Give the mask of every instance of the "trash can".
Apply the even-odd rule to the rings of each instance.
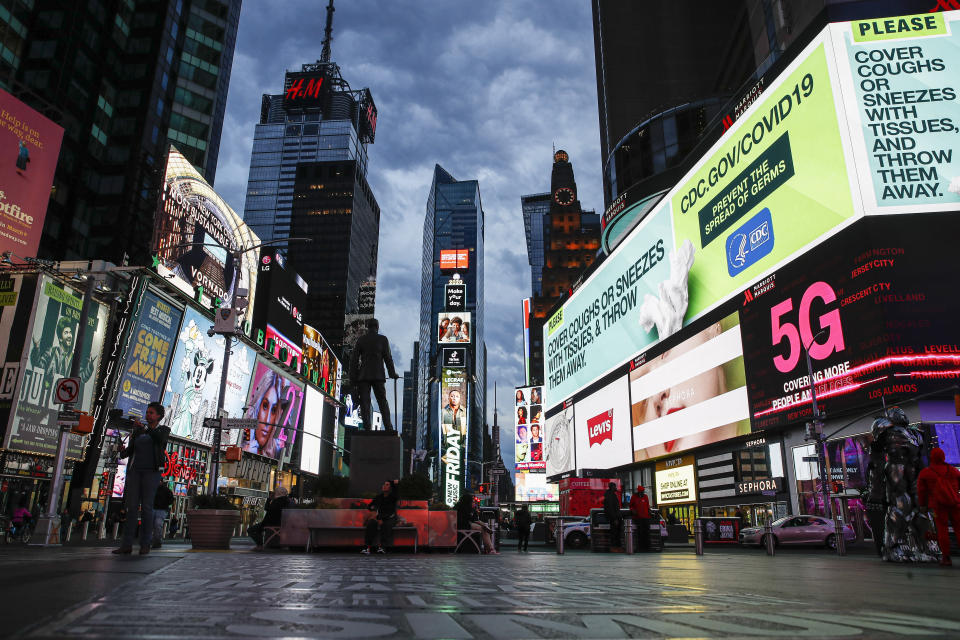
[[[603,509],[596,508],[590,510],[590,547],[592,552],[610,552],[610,526]]]

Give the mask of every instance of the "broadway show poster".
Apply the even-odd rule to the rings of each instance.
[[[219,335],[211,337],[207,333],[213,322],[194,309],[186,308],[163,398],[166,414],[162,423],[170,427],[172,435],[190,439],[208,445],[213,443],[213,430],[203,426],[204,419],[216,417],[224,352],[225,338]],[[233,344],[224,402],[224,408],[230,417],[240,417],[243,411],[255,359],[253,350],[238,342]],[[236,434],[224,434],[222,443],[235,442]]]
[[[145,291],[140,305],[137,323],[133,331],[114,407],[130,415],[143,418],[146,407],[150,402],[159,401],[162,397],[164,380],[172,358],[183,311],[151,291]]]
[[[79,293],[46,276],[42,276],[39,283],[34,320],[28,354],[24,361],[17,404],[6,442],[6,448],[24,452],[52,456],[56,454],[58,439],[57,413],[61,406],[54,401],[54,387],[58,379],[69,376],[75,351],[75,342],[79,328],[82,298]],[[81,394],[77,409],[90,412],[108,319],[108,308],[104,305],[92,300],[86,320],[87,326],[80,354]],[[71,434],[66,456],[77,459],[82,456],[83,437]]]
[[[244,418],[257,420],[258,425],[255,430],[244,434],[243,450],[276,459],[282,458],[289,460],[297,434],[297,430],[304,399],[304,389],[299,383],[263,362],[258,360],[247,403],[247,411]]]
[[[341,364],[320,332],[312,326],[304,324],[303,329],[303,361],[308,380],[320,387],[324,392],[335,398],[339,398],[341,371]]]
[[[444,368],[441,373],[440,454],[443,475],[442,484],[445,503],[450,506],[455,505],[459,499],[465,473],[463,466],[465,455],[464,446],[469,422],[468,409],[468,393],[465,369],[450,369]]]
[[[38,249],[63,135],[63,128],[4,91],[0,89],[0,252],[9,251],[20,257],[35,257]]]
[[[233,303],[236,270],[240,269],[237,286],[248,290],[249,305],[241,321],[245,326],[252,322],[257,280],[257,251],[244,251],[260,244],[260,239],[202,177],[179,151],[172,147],[167,160],[166,173],[156,217],[152,247],[158,260],[157,271],[192,297],[202,290],[203,303],[212,308],[218,301],[225,306]],[[233,257],[236,252],[241,252],[238,265]]]
[[[924,393],[943,390],[949,396],[960,378],[960,346],[957,339],[957,318],[960,312],[957,290],[960,268],[953,257],[960,226],[958,216],[944,213],[868,217],[744,292],[740,311],[748,392],[754,429],[775,427],[811,418],[812,404],[805,346],[809,351],[819,410],[829,416],[859,408],[876,408]]]

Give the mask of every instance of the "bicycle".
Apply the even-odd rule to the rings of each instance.
[[[13,524],[12,522],[6,530],[4,535],[5,541],[9,544],[18,541],[24,544],[28,543],[33,532],[33,521],[26,521],[19,524]]]

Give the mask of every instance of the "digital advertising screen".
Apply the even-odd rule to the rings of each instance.
[[[297,381],[258,358],[251,383],[244,418],[257,420],[258,424],[254,430],[244,432],[242,447],[245,451],[276,459],[289,460],[297,434],[300,417],[304,401],[304,388]]]
[[[459,250],[440,250],[440,269],[444,270],[465,269],[469,268],[469,250],[465,249]]]
[[[283,104],[285,109],[293,109],[309,107],[326,107],[330,94],[329,78],[321,71],[311,71],[307,72],[286,72]]]
[[[559,475],[576,469],[575,446],[575,431],[574,406],[572,402],[544,420],[544,448],[545,472],[548,477]]]
[[[36,257],[59,156],[64,129],[10,94],[0,88],[0,147],[6,150],[6,160],[0,163],[0,252],[10,251],[20,257]]]
[[[266,348],[273,339],[273,355],[289,366],[293,358],[302,359],[302,336],[304,331],[303,308],[306,302],[306,293],[295,273],[286,267],[286,261],[282,253],[262,248],[259,256],[257,284],[257,295],[254,306],[251,332],[255,342],[269,352]],[[280,359],[281,349],[285,349],[285,357]]]
[[[303,348],[303,359],[307,378],[329,395],[339,398],[342,371],[341,364],[325,339],[317,329],[304,323],[302,340]]]
[[[632,462],[631,425],[628,379],[625,375],[574,404],[576,459],[577,468],[600,469],[614,468]]]
[[[301,443],[301,455],[300,466],[302,470],[319,475],[321,450],[321,440],[325,400],[323,394],[314,387],[306,385],[303,427],[304,434]]]
[[[470,343],[472,329],[471,316],[471,312],[450,312],[446,313],[440,313],[438,319],[438,342],[442,344],[459,343]]]
[[[61,282],[44,275],[38,281],[35,310],[28,351],[20,373],[19,391],[7,435],[5,447],[17,451],[51,456],[56,454],[60,431],[56,421],[61,405],[55,401],[54,391],[57,380],[70,375],[81,320],[82,294]],[[79,375],[81,381],[80,400],[75,409],[91,412],[95,385],[100,367],[109,313],[108,306],[92,300],[86,319],[86,329],[81,348]],[[77,459],[82,457],[83,437],[72,433],[68,440],[67,457]]]
[[[745,377],[739,318],[735,311],[673,347],[649,357],[629,373],[631,391],[634,461],[639,462],[750,433],[750,414]]]
[[[697,498],[696,489],[695,460],[693,455],[679,457],[658,461],[655,467],[655,492],[656,506],[696,502]]]
[[[514,479],[515,493],[515,501],[520,502],[551,501],[559,501],[559,488],[557,483],[548,483],[546,474],[515,473]]]
[[[214,322],[193,308],[189,307],[185,310],[162,400],[167,411],[161,423],[169,427],[172,435],[209,445],[213,443],[213,430],[204,426],[204,419],[216,417],[224,352],[225,339],[222,335],[209,336],[207,332]],[[238,341],[232,345],[224,404],[229,417],[241,417],[246,401],[255,359],[254,351]],[[225,432],[222,436],[222,443],[236,443],[238,434]]]
[[[465,369],[441,369],[440,394],[440,453],[443,494],[445,503],[450,506],[454,506],[459,499],[465,473],[464,467],[465,453],[465,439],[469,425],[468,409],[469,405],[467,377]]]
[[[754,429],[767,428],[809,418],[813,414],[806,357],[809,350],[819,409],[827,415],[858,407],[892,402],[956,384],[960,376],[960,351],[956,339],[956,319],[960,314],[960,300],[955,292],[960,270],[956,261],[943,259],[954,253],[954,239],[960,231],[960,217],[952,214],[918,214],[911,216],[870,216],[745,292],[740,312],[748,387]]]
[[[247,289],[250,303],[240,323],[252,322],[257,292],[258,258],[256,252],[241,250],[261,244],[259,238],[203,178],[186,158],[176,148],[171,147],[155,219],[152,249],[158,261],[157,272],[194,298],[199,293],[205,306],[232,305],[234,296],[234,279],[238,288]],[[239,264],[235,264],[234,255],[240,251]]]
[[[183,311],[152,291],[146,290],[142,294],[123,371],[121,375],[114,407],[125,414],[143,418],[148,403],[162,400],[163,387],[172,359]]]
[[[544,426],[543,409],[541,401],[541,386],[515,388],[514,428],[515,444],[515,468],[519,470],[535,470],[541,472],[546,469],[546,462],[544,458]]]

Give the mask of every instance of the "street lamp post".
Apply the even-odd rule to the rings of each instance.
[[[823,425],[817,402],[816,389],[809,349],[821,335],[827,332],[828,328],[823,328],[815,335],[811,339],[809,344],[803,344],[804,348],[810,385],[813,417],[812,422],[807,424],[807,439],[814,438],[816,442],[819,471],[821,483],[821,491],[824,504],[824,514],[827,519],[832,519],[832,509],[830,493],[830,487],[826,462],[826,441],[823,436]]]

